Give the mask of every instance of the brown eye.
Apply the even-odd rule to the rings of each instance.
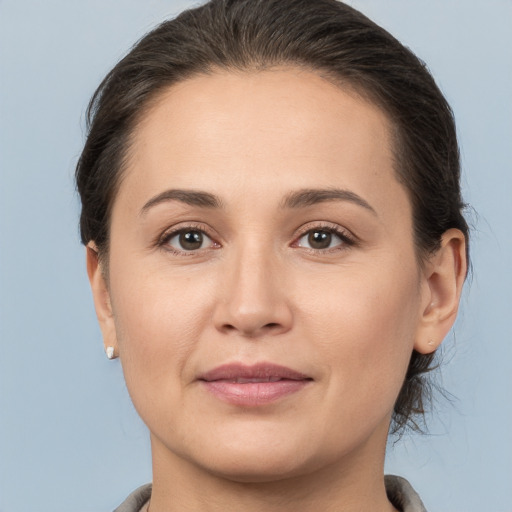
[[[308,243],[311,248],[316,249],[325,249],[330,247],[331,242],[332,238],[332,234],[330,232],[322,231],[311,231],[308,235]]]
[[[328,229],[314,229],[307,232],[302,236],[301,236],[297,242],[297,246],[317,250],[324,250],[329,249],[346,244],[350,245],[350,241],[344,236]]]
[[[202,231],[189,229],[190,230],[183,230],[176,233],[168,239],[167,244],[179,251],[195,251],[204,248],[205,245],[212,246],[213,244],[212,240],[206,235]]]
[[[186,232],[179,233],[179,243],[181,247],[186,250],[195,250],[201,248],[203,241],[203,236],[201,232],[195,231],[190,231]]]

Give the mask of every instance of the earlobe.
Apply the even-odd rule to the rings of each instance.
[[[425,300],[421,314],[421,326],[414,346],[415,350],[423,354],[431,353],[437,349],[455,322],[467,269],[465,237],[460,230],[453,228],[444,233],[441,242],[441,246],[425,265],[425,283],[426,289]]]
[[[97,317],[102,333],[105,350],[107,355],[112,354],[112,359],[117,352],[117,339],[113,314],[108,286],[101,265],[98,250],[94,242],[89,242],[86,248],[86,258],[87,270]]]

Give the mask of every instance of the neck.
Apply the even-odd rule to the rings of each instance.
[[[151,512],[220,512],[244,510],[244,512],[316,512],[320,509],[324,512],[359,512],[363,510],[373,510],[381,512],[396,512],[387,498],[383,479],[384,451],[383,447],[376,453],[372,442],[365,448],[366,454],[349,454],[342,462],[303,472],[295,476],[267,481],[243,482],[212,472],[176,455],[163,447],[158,440],[152,437],[153,463],[153,489],[150,508]],[[372,459],[369,465],[368,456]]]

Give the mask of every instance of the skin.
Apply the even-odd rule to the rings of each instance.
[[[113,346],[121,361],[131,399],[151,433],[154,481],[151,511],[333,511],[394,510],[386,497],[383,480],[384,451],[391,415],[413,348],[425,354],[436,349],[454,322],[465,273],[464,236],[456,229],[444,234],[441,249],[421,266],[413,243],[411,206],[406,191],[395,177],[389,121],[381,110],[349,91],[339,88],[311,72],[289,67],[257,72],[221,72],[195,77],[164,91],[136,127],[127,167],[112,211],[108,283],[92,242],[88,249],[88,270],[105,346]],[[245,408],[227,404],[208,392],[197,379],[200,374],[231,361],[249,364],[263,361],[287,366],[312,378],[304,389],[263,407]],[[206,236],[199,250],[181,250],[178,236],[164,238],[173,229],[203,230]],[[173,192],[164,200],[160,194],[170,190],[199,191],[214,195],[219,206],[189,204]],[[327,199],[317,194],[310,204],[284,204],[305,189],[349,191],[351,195]],[[339,230],[328,248],[311,248],[307,234],[314,230]]]

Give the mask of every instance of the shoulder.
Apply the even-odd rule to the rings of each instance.
[[[427,512],[419,496],[408,481],[401,477],[393,475],[385,475],[385,486],[388,497],[392,504],[402,512]]]
[[[152,486],[151,484],[147,484],[138,488],[130,494],[122,504],[113,511],[116,512],[139,512],[146,502],[150,499],[151,495]]]

